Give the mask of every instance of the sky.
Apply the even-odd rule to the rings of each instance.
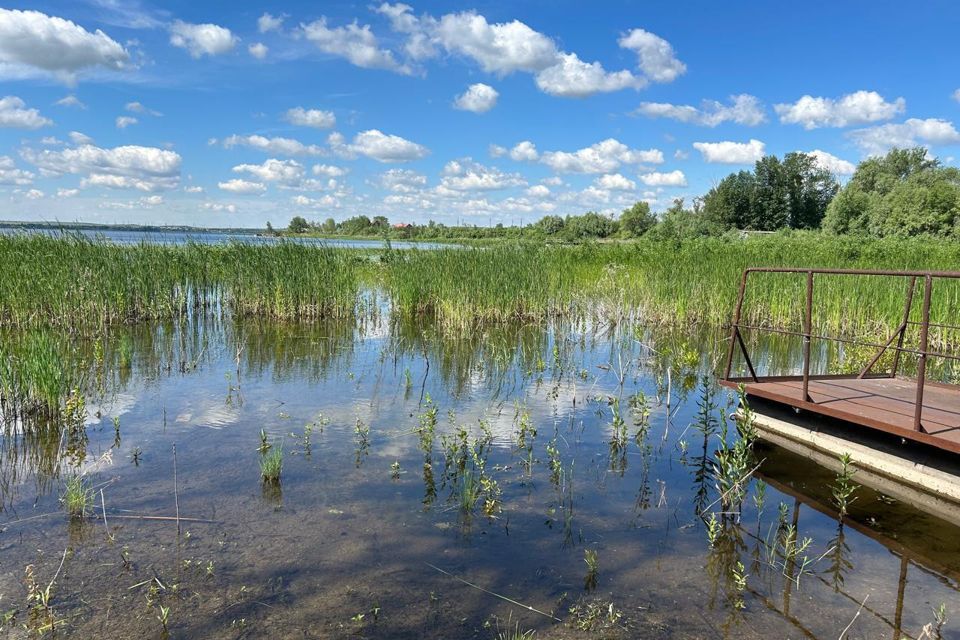
[[[858,161],[896,147],[922,145],[946,164],[955,165],[960,145],[960,40],[956,36],[960,5],[948,1],[670,2],[537,0],[521,3],[167,2],[128,0],[69,0],[0,6],[0,219],[240,227],[285,226],[296,214],[315,221],[384,214],[392,221],[484,225],[526,223],[548,215],[579,214],[590,210],[614,214],[642,199],[661,212],[681,197],[689,203],[731,172],[749,168],[761,155],[803,151],[845,181]]]

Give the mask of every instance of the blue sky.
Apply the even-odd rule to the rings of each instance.
[[[749,167],[762,154],[809,151],[843,180],[858,160],[896,146],[921,144],[950,165],[960,146],[960,75],[957,71],[959,6],[949,2],[697,2],[353,3],[126,2],[122,0],[75,0],[0,7],[0,219],[246,226],[285,225],[294,214],[317,220],[383,214],[392,220],[479,224],[527,222],[548,214],[615,213],[641,199],[660,212],[676,198],[698,197],[729,172]]]

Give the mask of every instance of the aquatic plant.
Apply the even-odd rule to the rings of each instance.
[[[87,479],[82,475],[78,475],[71,476],[66,482],[64,491],[61,497],[61,501],[67,513],[73,518],[83,519],[92,511],[94,498],[94,493]]]
[[[262,455],[260,461],[260,474],[263,481],[268,484],[279,484],[281,476],[283,463],[283,449],[279,447]]]
[[[852,481],[855,471],[852,467],[852,459],[849,453],[846,452],[839,457],[841,469],[837,476],[831,491],[834,503],[837,507],[839,512],[839,517],[841,520],[847,515],[849,506],[856,498],[852,496],[860,486]]]

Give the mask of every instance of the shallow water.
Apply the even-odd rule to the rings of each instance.
[[[84,437],[25,436],[20,421],[9,421],[0,459],[0,613],[16,612],[5,633],[14,638],[51,621],[64,638],[162,636],[161,607],[168,607],[169,637],[238,638],[496,638],[501,631],[534,629],[538,638],[596,637],[703,638],[838,638],[850,622],[849,638],[917,637],[942,602],[950,619],[959,614],[960,530],[862,487],[842,528],[830,506],[833,474],[770,444],[754,445],[765,490],[761,509],[756,508],[757,482],[752,482],[740,516],[719,514],[718,493],[710,470],[720,435],[705,437],[697,427],[706,389],[716,394],[711,416],[722,421],[732,402],[710,379],[726,347],[724,336],[576,325],[501,327],[451,335],[434,326],[393,322],[385,315],[350,323],[300,325],[200,319],[183,326],[141,326],[115,331],[107,342],[130,345],[122,364],[93,366]],[[95,516],[72,522],[57,503],[66,477],[80,470],[96,488]],[[800,539],[811,538],[805,570],[776,549],[780,508]],[[457,499],[458,489],[482,475],[496,483],[498,500],[485,515],[482,500],[467,513]],[[283,469],[279,486],[260,481],[261,429],[273,450],[283,449]],[[54,580],[49,609],[31,617],[24,578],[28,564],[42,588]],[[481,445],[482,474],[470,456],[457,474],[457,434]],[[617,408],[628,430],[626,447],[611,447]],[[758,346],[772,360],[782,360],[790,349],[773,343]],[[707,537],[708,512],[724,525],[712,546]],[[437,419],[432,443],[421,437],[433,408]],[[650,403],[648,426],[637,409],[639,393]],[[948,620],[942,637],[958,637],[960,625]],[[596,552],[597,572],[589,574],[585,551]]]

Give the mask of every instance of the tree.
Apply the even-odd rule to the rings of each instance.
[[[564,234],[567,239],[576,240],[590,238],[605,238],[613,234],[617,231],[618,226],[616,222],[595,212],[588,212],[581,216],[571,216],[566,219],[564,227]]]
[[[547,215],[542,218],[536,223],[536,227],[546,235],[555,235],[561,232],[565,226],[565,222],[562,217],[554,215]]]
[[[288,230],[292,233],[300,234],[306,232],[309,228],[309,224],[306,219],[300,216],[296,216],[292,218],[288,226]]]
[[[270,236],[276,235],[276,232],[272,226],[271,222],[267,220],[266,225],[266,231],[267,235],[272,235]]]
[[[337,225],[335,221],[331,216],[325,220],[321,226],[322,232],[326,234],[331,234],[335,233],[337,229]]]
[[[651,213],[649,204],[646,202],[638,202],[627,209],[623,210],[620,217],[620,228],[622,233],[629,237],[638,237],[644,234],[656,224],[657,220],[656,216]]]
[[[910,149],[893,149],[883,158],[871,158],[860,163],[850,181],[831,202],[823,226],[831,232],[875,235],[879,236],[946,235],[957,234],[960,221],[960,172],[955,168],[942,167],[938,161],[929,157],[925,148],[919,147]]]

